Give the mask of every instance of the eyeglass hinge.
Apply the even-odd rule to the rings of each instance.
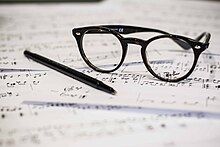
[[[78,35],[82,34],[79,32],[74,33],[77,35]]]
[[[201,49],[201,46],[199,45],[195,45],[195,49]]]

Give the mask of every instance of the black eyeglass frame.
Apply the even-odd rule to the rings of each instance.
[[[118,69],[123,63],[127,53],[128,44],[133,44],[140,45],[141,47],[141,55],[144,63],[149,72],[154,76],[159,79],[163,81],[170,82],[178,82],[187,78],[193,71],[194,70],[197,63],[199,57],[202,52],[207,49],[209,45],[209,41],[211,36],[210,33],[205,32],[200,35],[195,39],[193,39],[186,37],[178,35],[168,33],[164,31],[156,29],[141,27],[134,26],[118,25],[102,25],[98,26],[92,26],[77,28],[72,29],[72,33],[75,38],[77,42],[80,53],[83,59],[89,67],[96,71],[104,73],[109,73],[114,71]],[[147,48],[148,44],[153,41],[161,38],[170,38],[185,50],[192,48],[194,55],[194,61],[192,66],[188,73],[181,77],[176,79],[172,79],[166,78],[161,77],[154,72],[148,63],[147,58],[145,53]],[[95,66],[89,61],[84,52],[83,47],[83,37],[87,32],[87,34],[98,33],[110,33],[117,37],[121,44],[122,50],[122,55],[121,60],[117,66],[113,69],[109,70],[104,70],[99,68]],[[139,32],[150,32],[161,33],[162,35],[155,36],[147,40],[140,39],[138,38],[128,37],[126,38],[121,35],[122,34],[138,33]],[[199,42],[199,41],[204,38],[205,42]]]

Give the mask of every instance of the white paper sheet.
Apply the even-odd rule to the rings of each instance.
[[[220,6],[218,2],[199,1],[154,1],[110,0],[99,3],[69,4],[40,4],[0,5],[0,104],[1,108],[0,133],[0,146],[68,146],[72,145],[79,146],[108,146],[170,146],[219,146],[219,141],[220,91],[220,66],[219,61],[220,57],[219,42],[220,32],[219,28],[220,22]],[[105,74],[93,71],[85,64],[80,55],[75,39],[70,32],[75,27],[101,24],[120,24],[140,26],[160,29],[171,33],[178,34],[194,38],[205,31],[212,34],[209,48],[202,54],[192,75],[186,80],[176,83],[163,82],[154,78],[147,70],[142,62],[140,46],[129,45],[127,56],[122,67],[113,73]],[[95,89],[28,59],[23,54],[23,50],[29,50],[42,55],[66,65],[100,80],[117,90],[117,95],[113,96]],[[132,34],[133,37],[148,38],[146,34]],[[107,60],[111,61],[113,54],[107,54]],[[116,108],[116,111],[104,111],[111,108]],[[73,104],[78,106],[71,108]],[[97,55],[96,51],[92,54]],[[127,37],[131,35],[123,35]]]

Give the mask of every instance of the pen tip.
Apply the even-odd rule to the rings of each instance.
[[[118,94],[117,93],[113,88],[111,94],[114,95]]]

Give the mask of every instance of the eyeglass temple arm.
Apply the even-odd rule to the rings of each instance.
[[[161,30],[149,28],[139,27],[132,26],[116,25],[103,25],[102,27],[110,28],[111,29],[119,33],[123,34],[127,34],[141,32],[154,32],[164,34],[170,34],[166,32]],[[187,43],[186,42],[176,38],[177,39],[172,39],[172,40],[184,49],[186,50],[191,48],[191,46]]]
[[[118,25],[103,25],[100,27],[105,27],[115,31],[122,34],[128,34],[140,32],[155,32],[165,34],[170,34],[166,32],[161,30],[149,28],[139,27],[134,26]]]
[[[107,25],[104,27],[107,27],[122,34],[127,34],[139,32],[155,32],[163,34],[170,34],[166,32],[161,30],[149,28],[139,27],[132,26],[116,25]],[[204,38],[204,42],[202,43],[208,44],[211,36],[211,34],[206,32],[203,32],[203,33],[199,35],[199,36],[194,39],[199,42],[200,40]],[[184,41],[180,39],[176,38],[175,39],[173,38],[172,40],[184,49],[187,50],[191,48],[191,46],[187,43]]]

